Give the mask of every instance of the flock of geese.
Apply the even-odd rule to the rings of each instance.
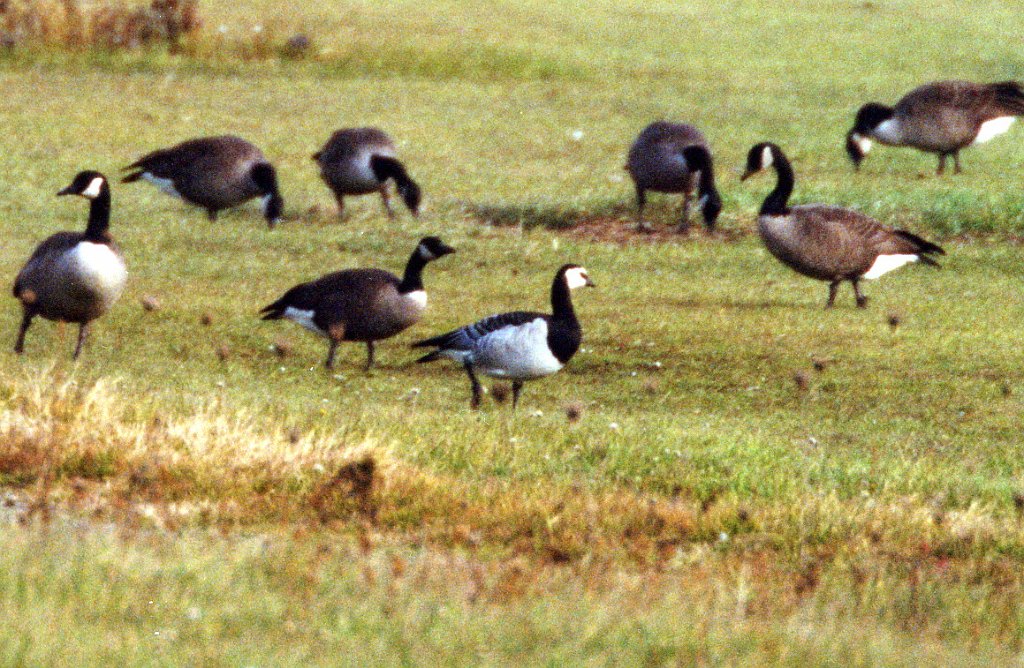
[[[828,308],[833,306],[841,282],[851,282],[858,308],[867,305],[859,285],[915,260],[932,265],[944,249],[910,232],[894,229],[852,209],[822,204],[788,205],[796,176],[780,146],[761,142],[749,150],[743,179],[772,167],[778,182],[763,202],[758,217],[758,232],[770,254],[795,271],[829,284]],[[111,197],[108,179],[97,171],[82,171],[58,195],[80,195],[91,202],[85,232],[58,232],[39,244],[17,276],[12,290],[24,310],[14,352],[23,353],[26,334],[35,316],[80,325],[74,355],[78,359],[92,322],[114,305],[127,281],[124,258],[109,232]],[[421,273],[427,264],[456,251],[438,238],[430,235],[417,243],[401,278],[379,268],[348,269],[294,286],[260,312],[265,320],[289,319],[329,340],[325,366],[332,368],[337,345],[344,340],[367,343],[367,370],[374,364],[374,342],[395,336],[418,321],[428,304]],[[870,102],[860,109],[846,139],[846,150],[857,169],[874,143],[911,147],[939,155],[939,175],[951,155],[956,173],[960,171],[959,150],[1006,132],[1017,116],[1024,115],[1024,87],[1013,81],[985,84],[943,80],[915,88],[892,107]],[[512,381],[514,409],[525,381],[547,376],[563,368],[579,349],[582,333],[569,293],[576,288],[594,285],[584,267],[570,263],[558,268],[551,285],[551,314],[520,310],[492,316],[412,345],[435,348],[418,362],[447,358],[462,365],[471,383],[471,407],[479,407],[482,390],[477,374]],[[259,197],[269,227],[280,221],[284,206],[274,168],[258,148],[237,136],[196,138],[146,155],[126,167],[125,183],[146,180],[166,193],[204,209],[212,221],[220,211]],[[683,194],[682,231],[687,231],[694,192],[706,227],[713,229],[723,204],[715,185],[712,151],[704,135],[691,125],[658,121],[644,129],[630,147],[625,166],[635,185],[640,230],[650,229],[641,219],[647,191]],[[344,197],[379,192],[388,215],[395,216],[389,196],[391,182],[411,214],[418,215],[422,192],[398,158],[394,142],[378,128],[339,129],[313,157],[342,214]]]

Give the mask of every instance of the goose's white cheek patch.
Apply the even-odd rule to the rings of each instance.
[[[761,158],[761,168],[764,169],[771,167],[773,164],[773,157],[772,152],[770,147],[767,146],[763,148]]]
[[[859,134],[853,134],[852,139],[857,146],[861,153],[866,155],[871,149],[874,143],[869,139]]]
[[[90,183],[88,187],[82,192],[82,196],[91,199],[93,199],[99,196],[104,182],[104,179],[100,177],[95,177]]]
[[[570,290],[586,286],[588,283],[588,278],[586,270],[580,266],[566,271],[565,277],[566,283]]]

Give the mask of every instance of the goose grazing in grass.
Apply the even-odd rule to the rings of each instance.
[[[366,341],[368,355],[365,369],[370,370],[374,362],[374,342],[394,336],[419,321],[427,303],[427,296],[422,283],[422,270],[430,262],[456,251],[436,237],[425,237],[417,245],[407,263],[404,275],[401,279],[389,272],[373,268],[353,269],[327,274],[316,280],[293,287],[279,299],[261,310],[264,320],[288,319],[330,340],[325,366],[332,369],[338,343],[342,341]]]
[[[398,159],[394,143],[388,135],[379,129],[371,127],[343,129],[336,131],[322,148],[311,157],[319,164],[322,178],[334,194],[338,207],[339,217],[344,213],[344,197],[350,195],[361,195],[376,192],[380,193],[389,218],[393,218],[395,214],[390,204],[388,182],[393,180],[400,196],[412,214],[417,217],[421,201],[421,190],[408,174],[403,164]]]
[[[789,161],[776,144],[760,143],[750,149],[743,180],[757,172],[771,166],[775,168],[778,180],[776,187],[765,199],[758,217],[758,231],[769,252],[783,263],[799,273],[830,283],[827,308],[832,308],[840,282],[851,281],[858,307],[865,307],[868,299],[860,293],[859,280],[875,279],[910,262],[920,261],[928,265],[939,266],[931,256],[945,254],[942,248],[909,232],[893,229],[866,215],[850,209],[822,204],[787,205],[794,185],[794,174]]]
[[[665,193],[682,193],[684,197],[682,219],[676,231],[686,233],[689,229],[689,218],[692,194],[696,188],[705,224],[709,230],[713,230],[722,206],[719,194],[715,186],[713,166],[709,145],[701,132],[691,125],[659,121],[651,124],[642,131],[630,148],[625,169],[630,173],[636,188],[638,212],[638,230],[645,231],[650,228],[641,220],[648,190]]]
[[[576,288],[594,285],[583,267],[567,263],[558,270],[551,285],[552,314],[519,311],[494,315],[456,330],[414,343],[414,347],[434,346],[438,349],[416,360],[422,364],[444,357],[462,364],[470,380],[472,392],[471,408],[478,408],[481,400],[481,386],[475,374],[477,370],[489,377],[512,380],[514,410],[517,404],[524,382],[552,374],[563,368],[578,350],[583,335],[569,293]]]
[[[168,148],[151,152],[123,169],[133,171],[122,179],[125,184],[145,179],[165,193],[206,209],[209,219],[215,221],[220,210],[237,206],[255,197],[262,197],[263,211],[269,227],[273,229],[282,216],[284,203],[279,191],[275,170],[258,148],[249,142],[236,136],[225,135],[192,139]]]
[[[875,141],[892,146],[908,146],[939,155],[937,174],[943,174],[947,156],[953,156],[955,174],[960,172],[959,151],[968,146],[985,142],[1008,131],[1017,116],[1024,115],[1024,90],[1019,82],[1011,81],[983,84],[961,81],[940,81],[921,86],[911,91],[892,107],[870,102],[859,109],[853,127],[847,135],[846,150],[857,169]]]
[[[78,323],[79,327],[78,337],[73,359],[79,358],[92,321],[105,313],[122,294],[127,275],[124,259],[108,231],[111,203],[109,186],[106,178],[97,171],[83,171],[78,174],[69,186],[58,192],[57,196],[78,195],[90,200],[88,224],[84,232],[59,232],[44,240],[35,250],[16,278],[12,293],[22,303],[23,315],[14,350],[18,354],[23,353],[26,333],[34,317],[38,315],[53,321]]]

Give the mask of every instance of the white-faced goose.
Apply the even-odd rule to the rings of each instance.
[[[314,281],[300,284],[290,289],[279,299],[261,310],[264,320],[288,319],[330,340],[325,366],[332,369],[337,346],[340,341],[366,341],[368,354],[366,368],[370,369],[374,362],[374,342],[392,337],[419,321],[427,303],[427,296],[422,283],[422,270],[429,262],[456,251],[436,237],[425,237],[418,243],[407,264],[404,275],[401,279],[389,272],[373,268],[353,269],[327,274]]]
[[[126,265],[121,254],[108,231],[111,205],[110,191],[106,178],[97,171],[82,171],[69,186],[58,192],[57,196],[78,195],[90,200],[88,224],[84,232],[59,232],[44,240],[35,250],[15,279],[13,295],[22,302],[23,316],[14,350],[19,354],[23,353],[25,336],[33,318],[38,315],[53,321],[77,323],[80,327],[73,357],[77,359],[80,354],[92,321],[105,313],[122,293],[127,277]]]
[[[263,211],[269,227],[273,228],[282,216],[284,203],[279,191],[275,170],[260,150],[248,141],[235,136],[226,135],[193,139],[148,154],[123,169],[133,171],[122,180],[127,184],[142,179],[154,184],[165,193],[206,209],[209,219],[215,220],[220,210],[237,206],[255,197],[262,197]]]
[[[776,144],[760,143],[750,149],[742,180],[772,165],[775,169],[778,180],[776,187],[764,200],[758,218],[758,231],[769,252],[783,263],[801,274],[830,283],[827,306],[832,308],[840,282],[850,281],[854,290],[857,307],[864,307],[868,299],[860,293],[859,284],[860,279],[874,279],[905,264],[919,260],[928,265],[939,266],[930,256],[944,253],[942,248],[909,232],[893,229],[866,215],[850,209],[822,204],[787,205],[794,183],[794,174],[789,161]]]
[[[907,146],[939,155],[938,174],[943,173],[947,156],[953,156],[955,174],[960,172],[959,151],[967,146],[985,142],[1007,131],[1017,116],[1024,115],[1024,92],[1020,83],[1013,81],[985,84],[962,81],[941,81],[927,84],[912,90],[892,107],[872,102],[861,107],[846,140],[846,151],[857,169],[872,146],[872,140],[892,146]]]
[[[436,350],[416,361],[423,363],[446,357],[462,364],[470,380],[472,392],[471,407],[478,408],[481,400],[481,386],[475,374],[477,370],[489,377],[512,380],[514,410],[525,381],[541,378],[559,371],[577,353],[582,337],[582,330],[571,301],[570,291],[576,288],[594,285],[583,267],[571,263],[561,267],[555,275],[551,288],[552,314],[519,311],[494,315],[453,331],[414,343],[413,347],[434,346]]]
[[[685,233],[689,228],[689,218],[692,193],[696,188],[705,224],[709,230],[713,229],[722,206],[719,194],[715,186],[713,166],[709,145],[701,132],[691,125],[659,121],[651,124],[642,131],[630,148],[625,168],[630,174],[635,184],[638,210],[638,228],[643,231],[649,229],[641,219],[646,200],[646,191],[666,193],[682,193],[684,197],[682,219],[677,230]]]
[[[376,192],[380,193],[389,218],[395,216],[390,204],[387,181],[393,180],[400,196],[412,214],[418,215],[421,198],[421,190],[408,174],[404,166],[398,159],[394,143],[388,135],[376,127],[342,129],[335,132],[319,152],[311,157],[320,165],[321,177],[334,194],[338,206],[339,216],[344,212],[344,196],[366,194]]]

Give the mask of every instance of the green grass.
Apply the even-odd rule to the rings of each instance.
[[[936,2],[732,3],[429,3],[210,3],[199,56],[21,51],[0,55],[0,276],[13,277],[36,243],[53,231],[82,227],[86,203],[53,197],[82,168],[116,171],[143,152],[192,136],[233,131],[258,143],[278,167],[288,216],[269,232],[254,203],[223,215],[217,222],[144,186],[114,186],[113,232],[127,255],[131,280],[119,305],[98,323],[79,364],[69,362],[75,334],[38,319],[22,359],[8,352],[0,369],[0,484],[4,486],[0,539],[0,664],[284,665],[469,664],[988,665],[1011,662],[1024,648],[1021,412],[1024,317],[1018,239],[1024,225],[1019,129],[963,154],[964,175],[935,178],[933,156],[879,146],[855,174],[842,153],[842,139],[861,102],[894,100],[915,84],[938,78],[1024,78],[1017,38],[1024,24],[1014,7]],[[737,180],[748,147],[760,140],[776,140],[795,161],[796,201],[844,203],[943,243],[949,253],[942,270],[913,266],[866,285],[870,308],[858,311],[845,285],[836,310],[824,311],[826,287],[779,266],[752,234],[755,212],[773,179]],[[583,349],[562,374],[527,385],[518,415],[487,398],[482,412],[469,411],[465,373],[451,364],[415,365],[409,342],[500,310],[545,307],[552,272],[568,260],[585,264],[600,287],[575,295],[585,334]],[[289,322],[259,322],[257,310],[295,283],[344,266],[379,266],[399,272],[417,239],[435,233],[460,251],[425,270],[432,305],[422,324],[378,347],[379,368],[365,375],[363,346],[342,345],[333,374],[321,368],[327,345]],[[721,237],[633,236],[633,190],[621,168],[629,142],[646,123],[662,117],[697,123],[713,142],[724,203]],[[387,221],[377,198],[353,199],[341,223],[309,157],[337,127],[367,124],[388,130],[427,196],[424,216]],[[258,22],[275,36],[309,33],[316,51],[305,60],[249,60],[232,43]],[[346,465],[367,456],[376,464],[371,492],[359,493]],[[647,215],[668,230],[676,221],[678,203],[655,195]],[[0,308],[0,341],[12,346],[20,314],[10,298]]]

